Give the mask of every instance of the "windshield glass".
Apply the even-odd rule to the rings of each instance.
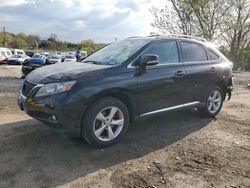
[[[17,51],[17,54],[22,55],[25,53],[21,51]]]
[[[40,55],[34,55],[33,58],[44,58],[44,56]]]
[[[50,59],[61,59],[61,57],[59,56],[51,56]]]
[[[66,59],[75,59],[75,56],[66,56]]]
[[[99,64],[114,65],[123,63],[125,61],[141,48],[147,43],[148,43],[148,40],[142,39],[135,39],[131,40],[125,40],[113,43],[109,45],[94,53],[85,59],[84,60],[83,62],[88,63]]]

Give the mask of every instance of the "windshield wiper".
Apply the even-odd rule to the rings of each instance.
[[[111,62],[103,62],[91,60],[88,60],[84,61],[81,62],[85,63],[90,63],[100,65],[114,65],[117,63]]]
[[[86,61],[81,61],[84,63],[89,63],[101,65],[105,64],[105,63],[97,61],[92,60],[88,60]]]

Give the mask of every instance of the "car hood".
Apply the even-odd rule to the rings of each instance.
[[[22,60],[22,58],[20,58],[10,57],[9,60],[16,60],[14,61]]]
[[[93,76],[95,77],[99,75],[100,71],[101,73],[112,66],[102,65],[97,65],[86,63],[79,63],[76,62],[72,63],[63,63],[50,65],[39,68],[31,72],[26,78],[26,80],[33,83],[42,84],[53,82],[60,82],[72,80],[81,80],[79,81],[90,79],[92,75]],[[84,77],[85,79],[82,78]]]

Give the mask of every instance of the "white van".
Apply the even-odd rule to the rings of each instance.
[[[25,55],[25,54],[24,50],[18,49],[11,49],[12,54],[15,55]]]
[[[12,56],[12,52],[7,48],[0,48],[0,63],[7,62],[10,57]]]

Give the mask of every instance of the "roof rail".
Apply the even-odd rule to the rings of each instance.
[[[207,41],[205,38],[192,36],[188,35],[174,34],[170,34],[172,35],[168,35],[170,36],[182,38],[186,38],[199,40],[204,42],[208,42]]]
[[[207,42],[208,41],[204,38],[187,35],[177,34],[167,34],[165,35],[150,35],[150,37],[158,37],[156,36],[161,37],[159,36],[171,37],[182,38],[195,39],[203,42]]]
[[[132,37],[128,37],[125,39],[136,38],[142,38],[142,36],[130,36]]]

